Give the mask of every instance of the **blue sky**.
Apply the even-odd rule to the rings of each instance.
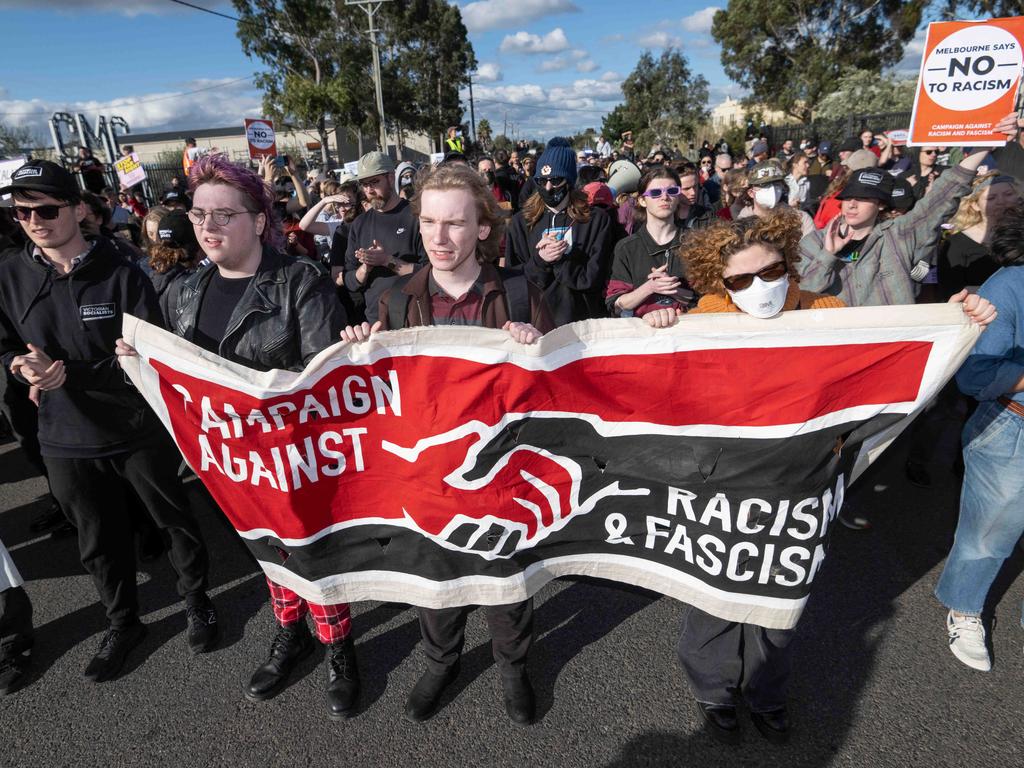
[[[261,65],[245,57],[235,35],[235,22],[159,0],[0,0],[0,26],[3,30],[4,74],[0,82],[0,121],[42,129],[53,110],[80,111],[92,120],[97,113],[123,115],[134,132],[238,125],[245,116],[259,116],[260,96],[248,79]],[[616,0],[459,0],[480,65],[474,88],[477,120],[485,116],[499,132],[506,121],[520,136],[545,137],[600,124],[601,115],[621,100],[620,85],[645,47],[657,53],[667,45],[680,45],[693,68],[711,83],[711,105],[741,92],[722,72],[718,48],[709,37],[710,21],[716,7],[705,0],[644,0],[642,13],[627,11],[636,6]],[[230,4],[219,0],[193,0],[198,5],[233,14]]]

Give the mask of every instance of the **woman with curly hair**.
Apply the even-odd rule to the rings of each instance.
[[[164,205],[157,205],[150,209],[142,222],[141,242],[140,246],[144,253],[148,254],[157,241],[157,228],[160,221],[163,217],[170,213],[172,209]]]
[[[712,736],[726,743],[737,743],[740,735],[734,696],[739,691],[749,707],[755,727],[772,744],[788,741],[789,723],[786,704],[791,654],[790,645],[796,629],[769,629],[758,625],[725,621],[688,604],[684,611],[677,653],[688,678],[706,726]],[[801,290],[797,269],[802,226],[795,212],[782,210],[763,217],[750,217],[734,222],[720,222],[703,231],[688,233],[680,245],[678,257],[686,266],[686,277],[695,290],[703,294],[694,313],[744,312],[758,318],[770,319],[786,310],[844,308],[842,299]],[[964,308],[977,323],[991,322],[995,309],[975,296]],[[645,322],[657,329],[676,323],[678,311],[661,308],[644,316]]]

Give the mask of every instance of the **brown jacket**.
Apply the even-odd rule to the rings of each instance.
[[[482,266],[481,277],[483,284],[482,327],[501,329],[510,318],[501,275],[494,265],[485,262]],[[429,278],[432,267],[427,266],[415,272],[399,289],[408,296],[405,327],[433,325],[429,287]],[[528,283],[531,324],[544,335],[555,327],[548,307],[539,288],[532,283]],[[390,287],[380,296],[378,314],[382,330],[389,330],[389,305],[392,292],[397,287]]]

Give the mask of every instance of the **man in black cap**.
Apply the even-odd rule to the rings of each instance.
[[[218,636],[216,614],[206,592],[207,554],[176,472],[179,463],[176,450],[153,413],[123,375],[113,354],[124,311],[161,326],[162,322],[153,289],[146,277],[103,237],[87,240],[79,227],[85,213],[74,177],[54,162],[34,161],[18,169],[0,195],[12,193],[15,213],[29,242],[23,249],[10,251],[0,258],[0,362],[39,394],[39,441],[54,497],[77,526],[81,562],[92,577],[111,624],[84,674],[96,683],[116,677],[129,653],[145,637],[146,628],[139,620],[129,498],[136,496],[171,542],[170,558],[178,576],[178,592],[185,598],[189,646],[195,653],[211,650]]]
[[[848,137],[841,142],[837,148],[838,158],[841,165],[852,153],[863,148],[861,140],[856,137]]]
[[[377,281],[411,273],[425,258],[417,219],[413,216],[409,203],[397,194],[394,184],[395,165],[390,157],[380,152],[370,152],[359,159],[357,171],[357,179],[370,207],[352,223],[345,257],[344,282],[359,309],[365,306],[366,320],[376,321],[377,298],[383,285],[374,285]]]

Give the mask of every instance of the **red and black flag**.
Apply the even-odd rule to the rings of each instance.
[[[560,328],[532,346],[517,345],[504,332],[475,328],[423,328],[377,334],[362,345],[339,344],[320,354],[302,373],[258,372],[227,362],[135,318],[125,318],[125,337],[141,354],[127,363],[128,373],[167,426],[183,454],[272,579],[317,603],[388,600],[431,606],[508,603],[523,599],[557,576],[580,574],[618,580],[670,595],[726,619],[782,628],[795,625],[827,549],[829,532],[850,483],[952,376],[978,336],[957,305],[795,311],[767,321],[738,315],[686,316],[672,329],[655,331],[635,319],[591,321]]]

